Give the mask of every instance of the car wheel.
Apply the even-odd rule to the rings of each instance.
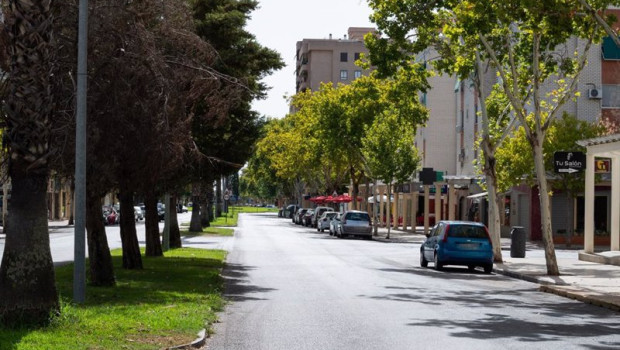
[[[424,256],[424,254],[422,250],[420,252],[420,266],[425,268],[428,267],[428,262]]]
[[[493,270],[493,264],[488,264],[484,266],[484,271],[486,274],[490,274]]]
[[[443,264],[439,262],[438,257],[438,255],[435,251],[434,258],[434,266],[436,270],[442,270],[443,268]]]

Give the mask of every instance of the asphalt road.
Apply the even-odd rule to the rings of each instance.
[[[240,219],[223,274],[226,279],[226,295],[231,301],[215,328],[215,334],[207,341],[206,349],[391,349],[620,349],[620,318],[616,312],[537,291],[537,285],[495,274],[487,275],[479,271],[471,273],[465,268],[448,268],[441,272],[419,267],[419,244],[391,243],[353,239],[341,240],[308,228],[293,225],[290,220],[277,218],[274,214],[243,214]]]

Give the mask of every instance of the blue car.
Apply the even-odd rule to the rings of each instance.
[[[440,270],[446,265],[462,265],[467,266],[471,272],[478,266],[483,267],[485,273],[491,273],[493,269],[493,252],[491,240],[486,227],[482,223],[463,221],[440,221],[431,231],[427,236],[426,241],[421,245],[420,256],[420,266],[427,267],[429,262],[433,261],[435,269]]]

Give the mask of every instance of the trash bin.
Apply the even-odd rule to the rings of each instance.
[[[526,244],[526,233],[524,227],[517,226],[513,226],[510,233],[511,239],[510,256],[513,258],[525,258]]]

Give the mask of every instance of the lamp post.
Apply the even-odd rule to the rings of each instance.
[[[75,303],[83,303],[85,299],[85,233],[86,177],[86,135],[87,113],[87,43],[88,21],[88,0],[79,0],[78,39],[77,78],[76,107],[75,183],[75,201],[74,266],[73,298]]]

